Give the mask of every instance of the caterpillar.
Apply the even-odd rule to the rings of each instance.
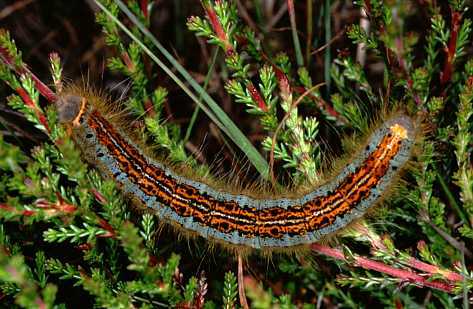
[[[59,95],[57,106],[59,120],[70,130],[73,139],[85,155],[87,160],[94,162],[100,172],[112,178],[119,186],[124,194],[129,195],[140,204],[152,210],[160,219],[194,234],[232,246],[260,249],[275,249],[299,246],[316,242],[340,230],[362,216],[382,198],[408,160],[415,140],[416,126],[414,119],[404,114],[398,114],[389,118],[371,134],[364,148],[328,182],[298,196],[291,194],[279,196],[253,196],[247,193],[223,191],[205,183],[185,177],[163,163],[149,156],[135,139],[121,127],[99,97],[74,88]]]

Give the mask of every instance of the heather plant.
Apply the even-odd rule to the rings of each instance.
[[[261,186],[284,187],[307,186],[323,181],[326,169],[344,153],[353,151],[381,115],[401,110],[416,116],[422,129],[409,168],[374,213],[325,242],[311,244],[305,251],[265,256],[255,251],[246,256],[199,238],[189,240],[166,228],[153,214],[131,206],[112,181],[102,177],[82,156],[59,121],[55,104],[58,94],[68,87],[66,56],[51,50],[47,61],[51,71],[40,76],[14,41],[14,31],[0,30],[0,72],[2,100],[0,148],[0,300],[8,307],[44,308],[86,306],[92,307],[273,308],[355,307],[375,305],[387,307],[469,307],[472,302],[473,185],[472,146],[473,79],[471,3],[467,1],[396,1],[362,0],[350,4],[343,1],[244,1],[204,0],[194,3],[177,1],[172,5],[177,17],[185,4],[196,8],[187,20],[175,19],[175,45],[200,46],[200,54],[172,51],[161,37],[153,35],[153,15],[166,5],[155,1],[97,0],[95,18],[108,51],[104,70],[126,80],[126,93],[118,98],[117,108],[137,119],[132,125],[151,149],[165,155],[172,164],[190,166],[199,177],[209,177]],[[222,151],[205,151],[205,140],[195,139],[201,131],[209,132]],[[338,34],[332,30],[343,9],[356,14]],[[185,67],[203,56],[206,70],[192,73]],[[177,118],[182,108],[186,110],[185,122]],[[185,94],[187,107],[179,100]],[[355,136],[341,141],[341,136]]]

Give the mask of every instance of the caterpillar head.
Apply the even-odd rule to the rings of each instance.
[[[60,123],[71,124],[74,126],[78,126],[80,121],[79,121],[85,110],[86,103],[86,99],[81,96],[73,94],[63,94],[65,95],[60,95],[56,103],[57,110],[58,116]]]

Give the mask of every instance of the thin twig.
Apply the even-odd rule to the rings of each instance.
[[[36,0],[24,0],[22,1],[17,1],[11,5],[10,5],[6,7],[0,11],[0,20],[4,19],[5,18],[13,13],[18,10],[20,10],[24,8],[34,1]]]
[[[472,252],[467,248],[466,249],[465,245],[457,240],[449,234],[444,231],[433,223],[429,216],[429,215],[425,209],[421,209],[419,212],[419,219],[428,223],[431,228],[433,229],[443,238],[453,247],[466,255],[466,256],[471,257],[473,256]]]
[[[275,14],[274,14],[265,27],[264,31],[266,32],[270,32],[272,29],[284,15],[288,9],[287,2],[284,2]]]
[[[259,29],[256,23],[255,23],[246,9],[246,7],[242,4],[240,0],[237,0],[236,3],[238,8],[238,12],[239,12],[241,17],[245,20],[249,27],[256,32],[260,30]]]
[[[311,52],[311,56],[312,55],[322,52],[324,50],[336,41],[345,34],[346,30],[345,29],[341,29],[343,30],[338,31],[336,35],[332,37],[332,38],[330,41],[316,49]]]
[[[240,302],[240,304],[242,308],[247,309],[249,308],[246,297],[244,285],[243,266],[242,258],[240,254],[238,254],[238,290]]]

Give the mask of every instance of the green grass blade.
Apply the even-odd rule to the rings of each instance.
[[[294,4],[293,0],[287,0],[289,16],[290,16],[291,30],[296,57],[297,64],[300,68],[304,65],[303,61],[303,57],[302,53],[299,39],[297,31],[296,20],[294,8]]]
[[[133,34],[114,16],[111,13],[107,8],[102,5],[99,1],[95,1],[98,6],[131,38],[140,45],[140,46],[148,55],[154,61],[166,72],[184,91],[192,100],[198,104],[200,103],[198,99],[194,94],[174,73],[158,58],[154,54]],[[215,122],[217,126],[222,127],[223,126],[211,111],[204,105],[200,105],[201,108],[206,111],[207,115]],[[222,128],[223,131],[226,128]]]
[[[330,89],[331,87],[331,53],[330,42],[332,38],[331,35],[331,0],[325,0],[324,7],[324,13],[325,35],[325,42],[327,45],[324,56],[324,77],[327,91],[327,95],[331,93]]]

